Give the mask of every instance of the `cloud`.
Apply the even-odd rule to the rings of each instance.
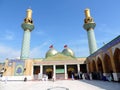
[[[15,58],[19,58],[20,56],[20,50],[15,49],[11,47],[7,46],[1,44],[0,47],[0,62],[2,62],[7,58],[11,59],[12,57],[12,59]],[[45,56],[46,51],[47,53],[48,48],[45,48],[49,46],[47,45],[50,45],[50,41],[45,41],[47,42],[44,42],[38,46],[35,47],[30,50],[30,57],[33,58],[44,58]]]
[[[7,30],[4,32],[4,35],[3,33],[0,39],[1,40],[14,40],[15,35],[13,34],[15,33]]]
[[[20,56],[20,50],[15,50],[15,49],[8,46],[2,45],[0,45],[0,61],[2,61],[6,59],[7,58],[15,58]]]

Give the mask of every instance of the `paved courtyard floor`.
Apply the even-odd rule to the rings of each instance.
[[[25,82],[21,81],[8,81],[7,83],[3,82],[0,81],[0,90],[120,90],[120,83],[112,82],[104,81],[88,80],[58,80],[54,82],[52,81],[29,81]]]

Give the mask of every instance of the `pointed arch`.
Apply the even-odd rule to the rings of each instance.
[[[120,49],[118,48],[116,48],[114,53],[114,57],[113,55],[115,66],[117,74],[118,73],[120,73]]]
[[[105,67],[105,73],[110,73],[112,70],[113,72],[113,70],[110,57],[108,54],[105,54],[104,56],[104,60],[103,60]]]
[[[102,61],[98,56],[97,62],[98,72],[102,72],[103,74],[103,68]]]
[[[95,60],[92,60],[91,65],[92,63],[92,72],[96,72],[96,67]]]
[[[89,61],[88,65],[88,69],[89,73],[91,72],[90,63]]]
[[[89,65],[89,71],[92,72],[92,62],[90,60]]]

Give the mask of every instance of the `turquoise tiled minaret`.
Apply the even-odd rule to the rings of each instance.
[[[89,49],[90,54],[94,53],[97,49],[97,46],[95,37],[94,33],[94,29],[96,25],[94,21],[93,20],[93,19],[90,15],[90,11],[91,10],[87,9],[86,8],[85,13],[86,18],[84,20],[84,27],[83,25],[84,28],[87,32],[88,37]]]
[[[25,19],[24,20],[24,21],[21,26],[22,26],[22,27],[24,31],[23,39],[22,46],[20,59],[28,59],[29,58],[30,48],[30,36],[31,38],[30,34],[31,36],[31,32],[34,28],[32,17],[32,10],[31,9],[27,9],[27,14]]]

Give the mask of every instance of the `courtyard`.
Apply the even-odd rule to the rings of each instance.
[[[58,80],[54,82],[52,81],[29,81],[25,82],[21,81],[10,81],[6,82],[6,83],[2,81],[2,83],[0,80],[0,90],[9,90],[7,89],[12,90],[119,90],[120,88],[120,83],[114,82],[103,81],[91,80]]]

